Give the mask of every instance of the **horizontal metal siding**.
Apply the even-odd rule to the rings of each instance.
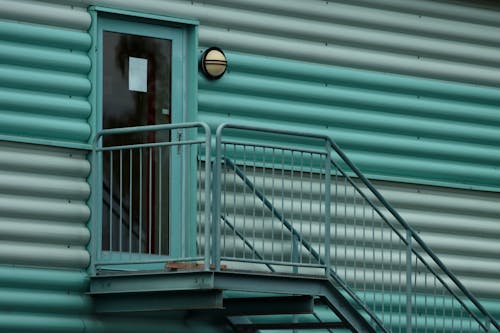
[[[438,9],[433,11],[428,1],[408,5],[390,6],[384,1],[366,2],[278,0],[274,1],[227,0],[192,1],[182,0],[168,1],[148,0],[137,2],[122,0],[67,0],[71,3],[95,4],[167,15],[193,17],[200,20],[200,43],[205,46],[214,44],[229,50],[336,65],[342,65],[456,81],[487,85],[500,86],[499,47],[500,25],[491,10],[471,8],[467,1],[462,4],[436,3]],[[443,16],[448,7],[449,13]]]
[[[434,183],[456,187],[470,187],[496,190],[500,189],[500,155],[496,153],[500,140],[500,119],[497,110],[500,103],[500,95],[497,88],[482,87],[463,84],[315,64],[229,53],[230,71],[219,83],[200,80],[199,105],[199,118],[213,126],[226,121],[257,125],[267,124],[276,127],[287,127],[329,135],[339,144],[365,173],[376,178]]]
[[[388,121],[405,112],[417,113],[421,119],[442,124],[467,123],[498,127],[498,91],[485,86],[499,87],[498,61],[493,54],[499,46],[497,12],[470,8],[470,3],[456,4],[423,1],[415,2],[390,1],[306,2],[295,0],[236,0],[176,1],[54,0],[50,2],[3,1],[2,18],[56,26],[62,28],[45,30],[43,26],[22,25],[31,28],[40,27],[46,32],[31,38],[32,30],[8,29],[2,34],[5,48],[3,57],[17,63],[6,68],[8,74],[11,66],[28,66],[36,61],[27,53],[15,59],[16,52],[36,45],[41,56],[35,66],[44,73],[52,73],[55,83],[41,88],[28,80],[7,78],[14,88],[0,90],[6,96],[16,96],[5,109],[26,110],[42,114],[76,114],[79,120],[90,110],[84,94],[80,99],[58,94],[57,80],[65,80],[66,72],[82,75],[85,65],[81,54],[77,57],[56,56],[62,45],[84,53],[88,46],[77,37],[90,38],[85,34],[69,34],[66,28],[86,30],[90,19],[84,8],[72,8],[66,5],[96,4],[168,15],[201,18],[200,42],[203,47],[215,44],[227,50],[230,58],[230,72],[223,80],[247,76],[267,80],[278,85],[289,79],[306,85],[314,81],[318,86],[343,87],[342,93],[365,91],[373,94],[354,95],[359,100],[367,99],[368,111],[373,107],[370,98],[381,93],[388,97],[394,93],[410,102],[397,107],[378,106]],[[263,99],[290,107],[289,96],[277,98],[244,86],[242,90],[220,95],[216,84],[208,85],[200,78],[200,119],[215,123],[230,120],[260,123],[265,122],[278,126],[294,126],[327,131],[334,137],[342,135],[339,141],[364,168],[376,176],[415,178],[419,182],[445,180],[449,185],[493,188],[499,190],[490,163],[497,163],[494,144],[490,144],[482,137],[471,144],[459,138],[450,131],[443,141],[437,125],[429,138],[408,135],[396,129],[368,130],[369,124],[360,129],[347,121],[338,126],[316,126],[301,118],[288,117],[287,111],[267,115],[238,109],[250,100]],[[99,321],[85,316],[71,316],[71,321],[47,320],[46,314],[30,314],[25,310],[0,319],[10,331],[77,331],[108,332],[141,331],[146,327],[161,331],[164,326],[151,320],[116,318]],[[86,289],[87,275],[78,271],[36,269],[32,270],[0,266],[0,280],[22,289],[59,290],[81,292]],[[454,230],[452,221],[469,208],[454,207],[440,227],[431,226],[429,232],[445,237]],[[498,226],[497,218],[481,218],[481,211],[470,211],[480,217],[470,215],[487,235]],[[216,98],[234,96],[231,112],[217,113]],[[413,203],[414,207],[406,211],[409,221],[413,212],[422,218],[422,209],[441,209],[437,206]],[[416,110],[407,108],[426,98],[443,106],[437,111],[423,104]],[[482,257],[483,276],[497,276],[495,269]],[[347,102],[306,102],[307,107],[316,106],[337,107]],[[409,75],[402,76],[338,67],[339,65]],[[56,174],[65,169],[46,163],[47,174]],[[279,23],[300,21],[297,30],[293,24],[284,28],[271,23],[275,20]],[[83,92],[85,84],[76,83],[71,87],[61,87],[72,91]],[[478,192],[470,192],[475,204],[482,204]],[[436,81],[431,78],[476,84],[466,85]],[[336,32],[353,30],[353,39]],[[58,235],[66,230],[47,238],[45,242],[57,242]],[[460,233],[464,234],[469,225],[464,218]],[[349,106],[347,112],[356,112],[364,107]],[[330,31],[312,31],[309,27],[323,27]],[[476,45],[486,52],[471,52]],[[475,176],[477,169],[487,171],[481,176]],[[462,259],[458,256],[454,266],[459,267]],[[19,241],[35,236],[35,232],[25,238],[17,236]],[[20,35],[27,45],[18,45]],[[450,165],[456,165],[448,178]],[[31,86],[29,90],[22,90],[23,85]],[[427,166],[425,176],[420,167]],[[459,154],[463,145],[465,157]],[[460,109],[457,102],[465,102]],[[33,243],[44,243],[39,238]],[[458,179],[464,176],[472,179]]]
[[[48,148],[31,147],[20,144],[9,144],[4,142],[0,147],[0,185],[0,262],[6,264],[21,264],[47,267],[84,268],[88,265],[89,257],[85,247],[91,237],[86,225],[91,213],[86,202],[90,192],[86,179],[90,169],[85,153],[74,151],[60,151]],[[47,170],[49,165],[59,165],[55,170]],[[57,174],[57,168],[64,168],[64,172]],[[34,162],[41,161],[40,165]]]
[[[215,126],[223,121],[240,122],[306,129],[331,135],[370,177],[460,187],[493,190],[500,190],[500,160],[496,148],[500,142],[499,94],[500,80],[500,23],[492,19],[500,8],[484,9],[474,7],[468,3],[431,2],[427,1],[404,5],[395,1],[348,1],[248,0],[168,1],[148,0],[137,2],[118,0],[57,1],[75,4],[99,5],[172,16],[193,17],[200,20],[199,36],[201,47],[216,45],[228,52],[229,72],[218,82],[199,80],[199,119]]]
[[[91,38],[85,31],[90,25],[90,16],[84,9],[58,5],[52,5],[28,1],[22,2],[1,0],[0,5],[3,9],[0,16],[0,137],[7,139],[20,137],[73,144],[86,144],[90,138],[90,127],[87,120],[91,112],[91,107],[87,97],[90,91],[90,83],[87,77],[91,65],[87,52],[90,46]]]
[[[3,142],[0,145],[0,331],[17,332],[37,331],[42,332],[83,332],[84,324],[80,314],[91,311],[91,300],[83,294],[88,285],[88,279],[85,269],[90,259],[86,246],[91,236],[86,225],[91,212],[85,203],[91,191],[86,181],[90,168],[85,152]]]

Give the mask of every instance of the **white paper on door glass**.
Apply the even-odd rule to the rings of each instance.
[[[129,57],[129,90],[132,91],[143,92],[147,92],[147,72],[148,60],[146,59],[133,57]]]

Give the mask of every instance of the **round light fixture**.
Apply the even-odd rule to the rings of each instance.
[[[206,77],[212,80],[216,80],[223,76],[227,68],[227,61],[226,57],[224,53],[220,48],[216,47],[209,47],[202,55],[200,65],[203,73]]]

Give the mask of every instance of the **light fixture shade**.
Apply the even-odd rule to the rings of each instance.
[[[227,68],[227,60],[225,55],[223,51],[216,47],[211,47],[206,50],[203,54],[201,58],[201,63],[200,63],[202,71],[206,77],[213,80],[218,79],[223,76]]]

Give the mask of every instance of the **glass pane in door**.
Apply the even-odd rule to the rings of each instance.
[[[171,138],[168,132],[143,131],[143,132],[104,136],[103,147],[129,146],[133,147],[103,151],[103,211],[102,250],[107,251],[164,255],[169,255],[169,197],[170,147],[151,147],[150,143],[167,141]],[[102,129],[108,129],[163,124],[171,123],[171,72],[172,44],[170,40],[108,31],[103,31],[103,110]]]

